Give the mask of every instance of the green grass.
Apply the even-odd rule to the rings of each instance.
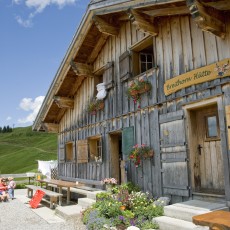
[[[7,174],[32,172],[37,172],[38,164],[37,160],[57,160],[57,136],[56,134],[36,132],[32,131],[32,127],[30,125],[29,127],[19,128],[14,128],[12,133],[0,133],[0,174]]]

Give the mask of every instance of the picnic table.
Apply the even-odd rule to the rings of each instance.
[[[207,213],[203,214],[194,216],[192,218],[194,224],[203,226],[207,226],[212,230],[229,230],[230,228],[230,213],[229,211],[225,211],[217,210],[218,211],[214,211]]]
[[[59,193],[62,193],[62,188],[65,187],[67,188],[67,204],[70,204],[70,188],[73,187],[80,187],[83,185],[81,184],[77,184],[74,182],[65,181],[61,180],[49,179],[45,178],[47,179],[40,179],[36,180],[41,184],[41,187],[44,182],[46,184],[46,188],[48,188],[48,184],[56,185],[58,187],[59,191]]]

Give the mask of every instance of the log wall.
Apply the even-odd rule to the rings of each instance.
[[[114,78],[115,84],[108,92],[105,102],[105,109],[94,115],[90,115],[86,110],[86,105],[93,94],[94,84],[94,78],[86,78],[77,93],[74,100],[74,109],[67,111],[60,124],[59,145],[63,146],[65,142],[86,139],[87,137],[100,134],[103,138],[103,163],[88,163],[78,164],[75,162],[59,162],[59,174],[69,177],[77,177],[98,180],[109,176],[110,154],[108,148],[108,133],[114,130],[120,130],[125,127],[134,126],[136,143],[144,143],[149,145],[154,149],[155,155],[153,160],[147,159],[142,162],[142,167],[137,169],[130,164],[129,167],[128,179],[141,186],[144,191],[149,191],[155,196],[160,195],[164,192],[171,191],[180,200],[186,200],[189,195],[187,192],[188,181],[188,169],[186,161],[179,163],[175,166],[167,164],[167,153],[174,152],[176,159],[186,158],[188,153],[186,147],[186,137],[184,133],[177,135],[177,128],[184,124],[182,106],[189,103],[220,95],[224,95],[224,105],[230,104],[228,91],[224,85],[229,82],[229,77],[219,79],[183,89],[166,97],[164,94],[163,87],[166,80],[192,70],[230,57],[230,15],[226,15],[227,25],[227,36],[224,40],[202,31],[195,25],[190,16],[177,16],[160,19],[159,24],[159,35],[153,38],[153,46],[155,62],[157,67],[148,72],[145,77],[152,83],[153,87],[151,92],[143,96],[140,110],[131,99],[128,99],[125,92],[129,84],[134,79],[130,78],[122,83],[120,79],[119,57],[134,44],[147,35],[140,32],[129,22],[124,23],[120,30],[119,35],[115,37],[110,36],[105,45],[99,54],[94,64],[94,70],[99,69],[109,62],[114,62]],[[178,168],[178,167],[185,177],[181,177],[181,187],[164,187],[162,179],[162,171],[166,172],[163,177],[168,175]],[[176,138],[162,135],[165,126],[175,134]],[[171,122],[164,123],[168,117],[174,117]],[[169,177],[164,179],[169,182],[174,183]],[[227,150],[225,145],[223,141],[223,147]],[[163,158],[166,163],[161,163]],[[225,130],[223,135],[227,136]]]

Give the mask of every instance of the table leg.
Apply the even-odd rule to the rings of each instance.
[[[62,199],[63,198],[59,197],[59,204],[61,207],[62,203]],[[62,186],[58,187],[59,193],[63,194],[62,193],[62,187],[60,187]]]
[[[67,204],[71,203],[70,202],[70,187],[67,187]]]

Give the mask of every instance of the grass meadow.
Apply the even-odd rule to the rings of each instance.
[[[36,132],[32,131],[32,126],[20,128],[14,128],[12,133],[0,133],[0,174],[11,174],[31,172],[37,172],[38,165],[37,160],[57,160],[57,134],[46,133],[42,132]]]

